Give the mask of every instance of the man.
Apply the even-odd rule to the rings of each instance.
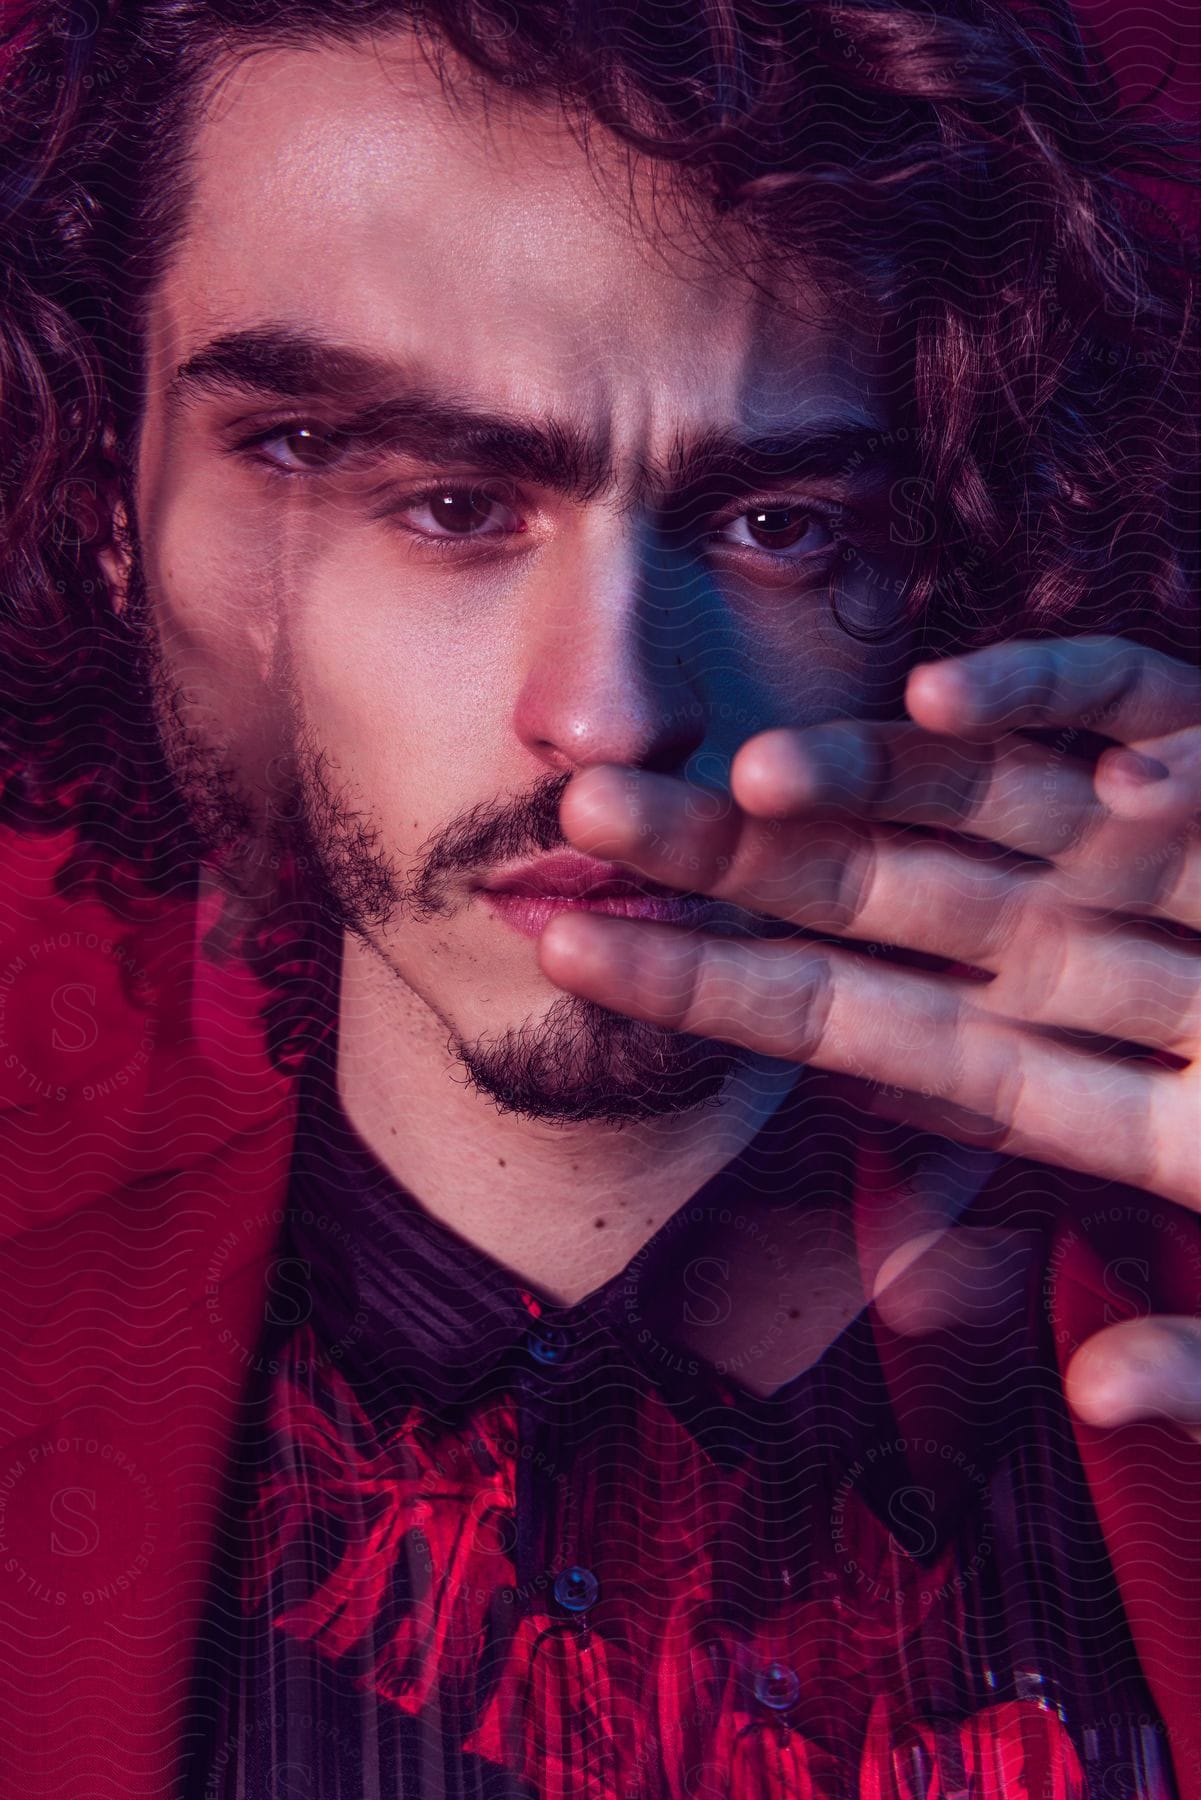
[[[49,1748],[12,1718],[11,1791],[224,1794],[786,1795],[1196,1792],[1201,1753],[1179,1595],[1195,1599],[1196,1356],[1198,790],[1201,716],[1183,546],[1182,293],[1169,234],[1119,180],[1156,164],[1156,133],[1120,115],[1064,16],[697,10],[660,26],[625,12],[196,4],[24,20],[13,46],[6,391],[15,440],[6,585],[19,687],[10,759],[10,819],[73,828],[59,891],[135,923],[152,1032],[137,1110],[104,1088],[135,1063],[115,1050],[95,1079],[120,1180],[61,1171],[62,1199],[13,1238],[18,1388],[5,1529],[22,1708],[42,1709]],[[200,1056],[186,936],[193,909],[264,978],[276,1062],[301,1069],[297,1094],[254,1063],[229,1018],[245,998],[228,963]],[[1170,1507],[1128,1519],[1130,1470],[1149,1441]],[[1071,1243],[1120,1309],[1083,1311],[1063,1274]],[[96,1243],[117,1287],[101,1328],[87,1318]],[[35,1083],[13,1049],[17,1152]]]

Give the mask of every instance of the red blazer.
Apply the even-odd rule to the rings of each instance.
[[[221,1472],[251,1344],[263,1315],[267,1262],[280,1222],[292,1128],[293,1086],[268,1066],[258,1021],[259,994],[243,968],[216,970],[195,953],[196,909],[163,904],[149,924],[123,925],[95,902],[65,902],[52,889],[67,841],[0,834],[0,1296],[0,1795],[68,1800],[167,1800],[208,1570]],[[1201,1799],[1201,1449],[1171,1427],[1133,1427],[1104,1435],[1079,1425],[1077,1438],[1144,1669],[1170,1734],[1183,1800]],[[1099,1188],[1092,1231],[1060,1228],[1044,1276],[1061,1365],[1091,1332],[1144,1306],[1201,1311],[1201,1222],[1161,1203],[1104,1206],[1115,1191]],[[877,1160],[862,1172],[864,1197],[888,1180]]]

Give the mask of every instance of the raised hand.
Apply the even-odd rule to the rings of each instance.
[[[558,914],[540,939],[541,967],[556,984],[632,1016],[852,1077],[862,1105],[954,1138],[1141,1188],[1201,1213],[1201,920],[1201,677],[1185,664],[1122,640],[1098,637],[1005,644],[913,670],[905,693],[909,720],[885,724],[848,721],[758,735],[738,751],[725,805],[671,778],[615,767],[592,768],[574,779],[563,800],[562,827],[581,851],[626,863],[653,881],[714,896],[821,938],[715,934],[575,912]],[[1155,1368],[1177,1367],[1181,1422],[1201,1424],[1201,1330],[1191,1319],[1112,1328],[1082,1350],[1072,1399],[1099,1419],[1155,1410],[1136,1366],[1156,1331]],[[901,965],[881,945],[944,960],[940,970]],[[1099,737],[1112,742],[1097,758],[1082,752]]]

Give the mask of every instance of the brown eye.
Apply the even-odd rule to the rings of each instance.
[[[465,535],[480,531],[491,525],[496,528],[496,517],[500,503],[492,496],[478,489],[449,489],[429,498],[425,503],[430,518],[437,529],[455,535]]]
[[[391,514],[411,533],[431,540],[498,538],[522,532],[525,528],[521,519],[501,493],[488,486],[476,484],[471,486],[449,486],[428,490],[425,494],[413,497]]]
[[[778,554],[800,555],[824,548],[832,541],[832,533],[826,521],[812,511],[798,506],[756,507],[739,516],[727,529],[731,532],[733,541]]]
[[[286,472],[315,472],[331,467],[345,447],[336,433],[313,427],[298,426],[279,431],[259,441],[257,448],[276,467]]]

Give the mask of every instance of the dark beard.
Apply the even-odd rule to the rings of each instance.
[[[499,1110],[546,1122],[615,1124],[670,1115],[716,1103],[741,1058],[729,1046],[642,1023],[575,996],[562,993],[540,1022],[469,1043],[456,1038],[452,1045],[474,1088],[494,1101]]]
[[[308,917],[309,929],[329,944],[352,931],[403,981],[380,939],[385,928],[398,914],[418,919],[455,912],[455,875],[522,855],[567,847],[558,823],[558,806],[569,777],[548,777],[523,797],[482,804],[453,820],[427,840],[411,868],[402,871],[386,852],[378,829],[337,790],[328,758],[297,728],[289,754],[280,763],[289,776],[264,821],[221,751],[200,730],[154,633],[141,560],[135,555],[129,587],[129,620],[140,640],[162,748],[206,860],[218,871],[235,907],[237,923],[223,938],[270,934],[279,922]],[[541,1122],[618,1124],[670,1115],[715,1103],[744,1055],[729,1046],[636,1021],[578,997],[561,993],[541,1019],[468,1042],[438,1013],[466,1081],[501,1111]]]

